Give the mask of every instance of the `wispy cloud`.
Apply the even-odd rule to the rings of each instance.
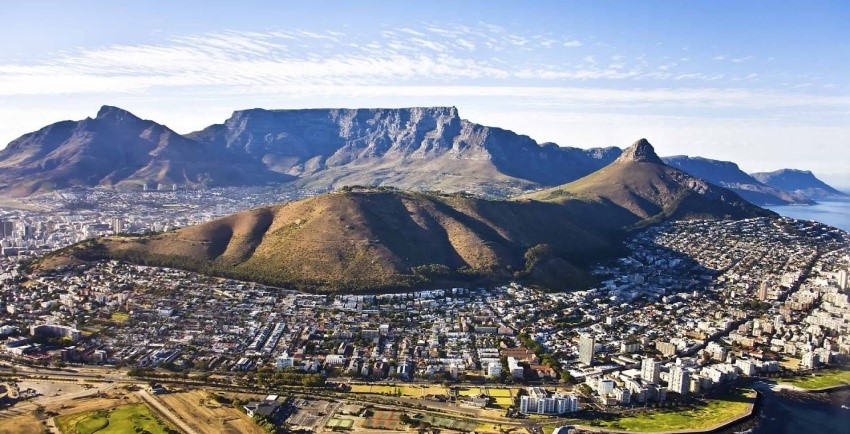
[[[421,27],[381,30],[355,39],[337,31],[320,32],[300,30],[257,32],[232,31],[170,38],[154,44],[116,45],[58,53],[50,59],[31,63],[0,63],[0,96],[125,93],[140,94],[163,89],[208,92],[212,94],[290,94],[312,92],[362,95],[366,90],[382,96],[382,87],[406,94],[422,89],[440,94],[440,88],[462,93],[469,89],[495,95],[510,96],[520,88],[527,98],[535,86],[544,90],[540,97],[558,97],[566,101],[576,100],[574,94],[590,95],[604,102],[612,102],[608,91],[592,92],[575,88],[593,81],[595,86],[605,88],[607,83],[617,83],[621,95],[635,95],[636,100],[681,104],[685,101],[721,106],[732,104],[751,106],[750,97],[737,98],[741,91],[717,91],[721,86],[761,79],[754,73],[690,70],[664,56],[654,62],[646,53],[636,57],[593,52],[585,48],[574,50],[555,50],[558,46],[582,48],[579,39],[549,34],[517,34],[502,27],[485,24],[475,26],[425,24]],[[767,91],[762,91],[761,100],[779,104],[836,103],[818,98],[779,98]],[[691,87],[710,86],[712,90],[702,94],[692,90],[672,91],[624,91],[636,82],[643,86],[673,88],[684,84]],[[561,51],[561,57],[540,61],[537,54],[524,58],[527,49],[544,52]],[[753,56],[733,58],[720,54],[713,59],[739,63],[749,61]]]

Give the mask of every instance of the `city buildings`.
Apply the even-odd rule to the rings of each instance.
[[[578,398],[574,395],[549,394],[544,388],[536,387],[528,388],[528,395],[523,395],[520,399],[520,413],[527,414],[557,415],[577,411],[578,409]]]
[[[586,365],[592,365],[595,352],[595,338],[591,335],[581,335],[579,342],[579,361]]]
[[[670,368],[669,377],[668,390],[682,395],[688,394],[690,382],[690,374],[688,370],[681,366],[675,365]]]
[[[660,381],[661,367],[661,363],[653,358],[644,358],[641,363],[641,379],[648,383],[658,384]]]

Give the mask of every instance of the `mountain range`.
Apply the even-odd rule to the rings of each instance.
[[[58,122],[16,139],[0,152],[0,189],[7,194],[19,196],[56,189],[79,186],[139,186],[145,183],[157,184],[162,183],[193,187],[216,185],[252,185],[271,181],[284,182],[288,177],[274,172],[246,157],[242,157],[217,147],[189,139],[160,124],[139,118],[128,112],[114,107],[104,106],[95,117],[79,121]]]
[[[138,188],[142,185],[196,187],[251,185],[291,182],[317,190],[331,190],[346,186],[388,186],[417,191],[467,192],[492,197],[505,197],[572,182],[613,162],[623,151],[616,147],[581,149],[540,142],[508,130],[485,126],[461,119],[455,107],[427,107],[392,109],[326,109],[276,110],[254,109],[237,111],[226,121],[183,136],[151,120],[143,120],[118,107],[103,106],[95,118],[59,122],[20,137],[0,151],[0,195],[22,196],[75,186],[112,186],[120,188]],[[734,163],[691,157],[678,156],[666,158],[667,163],[716,185],[728,188],[757,205],[808,204],[814,198],[826,198],[833,190],[796,178],[769,185],[744,173]]]
[[[754,178],[765,184],[797,195],[814,199],[844,198],[848,197],[848,195],[828,185],[819,179],[810,171],[791,169],[782,169],[777,171],[757,173],[751,174]]]
[[[312,291],[393,291],[409,288],[474,282],[479,283],[517,279],[554,289],[586,288],[594,282],[586,270],[591,262],[617,254],[622,248],[621,238],[630,230],[665,220],[767,217],[776,215],[744,200],[731,191],[709,183],[665,164],[643,138],[624,151],[612,164],[570,183],[509,200],[493,200],[461,194],[408,192],[390,188],[349,188],[293,202],[250,210],[199,225],[160,234],[140,236],[119,236],[88,241],[45,256],[37,266],[51,267],[98,259],[119,259],[140,264],[175,267],[211,274]]]
[[[730,189],[752,203],[762,206],[771,205],[785,205],[789,204],[802,205],[810,205],[815,203],[807,194],[781,189],[764,183],[743,171],[733,162],[709,159],[700,157],[691,157],[682,155],[662,158],[667,164],[717,185]]]

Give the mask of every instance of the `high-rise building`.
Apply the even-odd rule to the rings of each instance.
[[[670,342],[657,341],[655,345],[657,350],[666,357],[669,357],[675,355],[677,351],[676,345]]]
[[[5,220],[0,222],[0,238],[13,238],[15,230],[15,223],[12,221]]]
[[[841,290],[847,290],[850,283],[848,280],[848,271],[846,270],[839,270],[837,274],[838,285]]]
[[[645,382],[657,384],[660,380],[661,367],[661,363],[653,358],[648,357],[643,359],[641,366],[641,379],[645,381]]]
[[[112,218],[111,224],[113,233],[122,233],[125,229],[123,220],[120,218],[115,217],[117,218]]]
[[[587,365],[591,365],[592,363],[595,352],[595,338],[591,335],[581,335],[579,343],[579,361]]]
[[[670,370],[670,375],[668,385],[668,390],[685,396],[688,393],[690,381],[689,371],[680,366],[673,366]]]
[[[492,361],[494,362],[490,362],[487,366],[487,376],[490,377],[498,377],[500,376],[502,371],[502,367],[501,363],[497,361]]]
[[[762,281],[760,284],[757,294],[758,299],[762,301],[767,300],[769,296],[769,289],[767,281]]]
[[[538,387],[531,387],[528,394],[520,397],[520,412],[524,414],[545,414],[552,415],[578,411],[578,398],[574,395],[564,395],[558,394],[550,395],[545,389]]]

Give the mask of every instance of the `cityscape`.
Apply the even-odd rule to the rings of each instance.
[[[308,191],[235,190],[144,192],[81,191],[28,201],[32,210],[10,210],[4,217],[4,256],[0,305],[5,313],[0,332],[4,360],[21,362],[35,373],[63,375],[84,366],[95,372],[123,372],[120,378],[203,378],[216,384],[247,387],[264,375],[272,395],[281,396],[303,382],[334,386],[361,400],[389,387],[404,396],[420,393],[436,404],[473,420],[485,414],[506,424],[524,424],[530,414],[563,418],[592,411],[627,413],[637,407],[668,402],[686,402],[718,395],[743,381],[846,364],[850,350],[850,304],[847,293],[850,258],[848,233],[819,223],[787,219],[704,220],[664,223],[636,233],[626,242],[629,254],[594,266],[600,285],[586,291],[550,292],[516,283],[493,287],[457,287],[384,294],[311,294],[173,269],[109,261],[81,264],[27,274],[22,267],[29,258],[89,238],[110,234],[158,232],[211,219],[236,209],[316,194]],[[299,406],[281,398],[245,405],[249,415],[256,412],[293,429],[319,426],[291,424]],[[113,209],[85,209],[81,203],[126,203],[138,213],[119,214]],[[364,427],[371,423],[369,417],[336,413],[329,419]],[[276,373],[299,373],[295,379],[272,375]]]
[[[538,0],[534,2],[362,1],[114,2],[34,0],[4,4],[0,47],[0,434],[797,434],[850,434],[850,32],[850,4],[835,1],[715,2]]]

